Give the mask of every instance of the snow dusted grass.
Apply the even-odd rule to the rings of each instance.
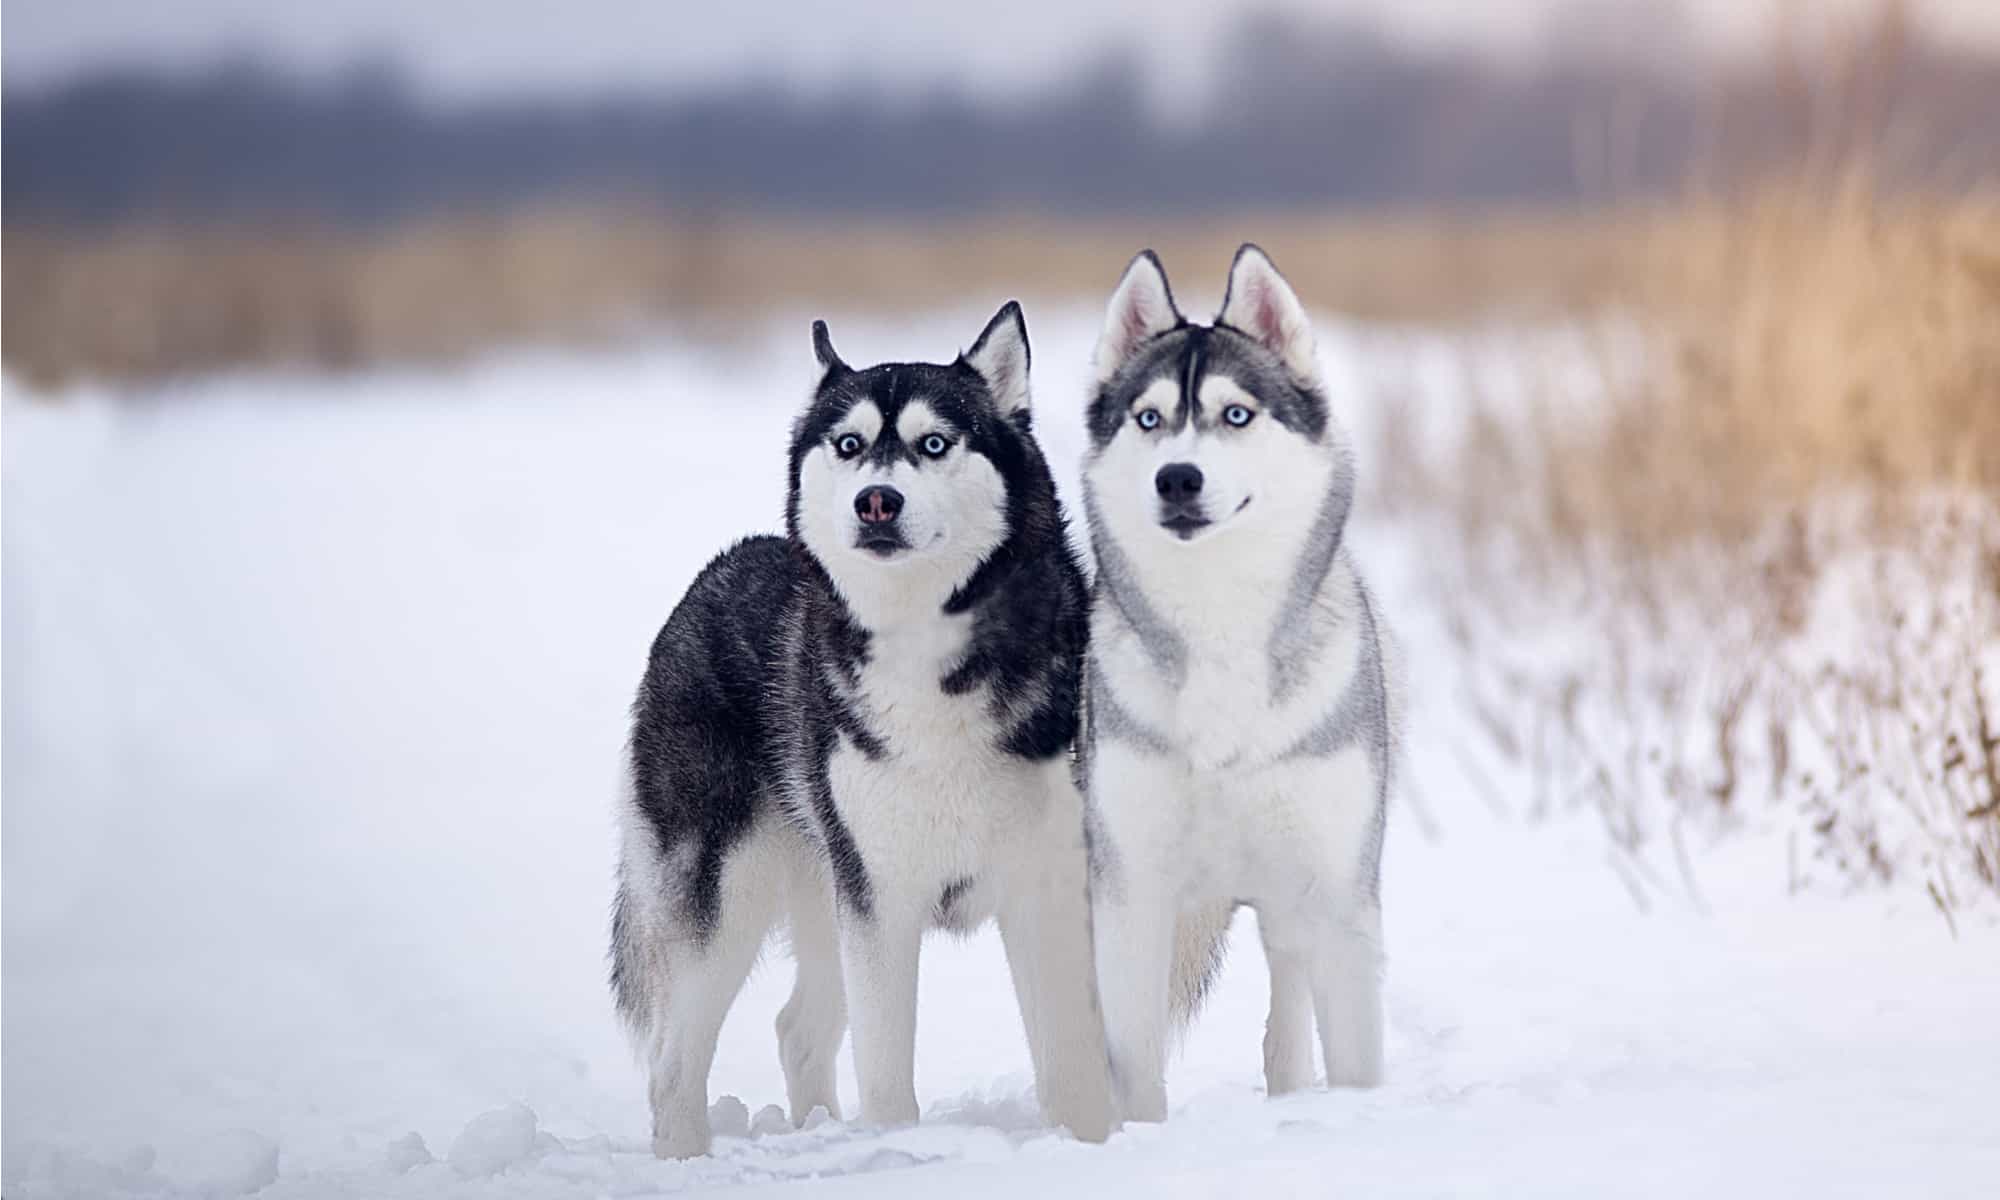
[[[1439,588],[1438,564],[1458,562],[1457,524],[1376,500],[1355,531],[1360,555],[1404,643],[1411,679],[1411,790],[1396,810],[1386,855],[1388,1086],[1265,1101],[1259,1077],[1265,979],[1247,916],[1214,1002],[1172,1069],[1173,1119],[1091,1148],[1042,1129],[996,937],[927,945],[918,1062],[924,1125],[882,1133],[836,1123],[777,1133],[758,1114],[784,1096],[771,1024],[790,981],[775,947],[725,1027],[711,1094],[741,1098],[715,1157],[682,1165],[649,1157],[643,1079],[619,1040],[602,980],[617,755],[646,644],[688,580],[733,535],[779,523],[784,435],[809,362],[801,313],[728,348],[682,343],[600,358],[518,355],[462,373],[220,378],[173,393],[79,393],[51,405],[7,388],[5,428],[4,1187],[8,1198],[73,1195],[597,1197],[716,1190],[978,1195],[1243,1194],[1981,1195],[2000,1168],[1988,1113],[2000,1062],[2000,927],[1990,906],[1960,911],[1955,938],[1920,889],[1847,896],[1787,883],[1787,828],[1695,826],[1636,855],[1594,821],[1567,819],[1532,757],[1495,748],[1532,725],[1556,666],[1592,660],[1593,627],[1503,626],[1533,601],[1492,576],[1472,595]],[[1094,313],[1033,312],[1041,428],[1068,496],[1082,446],[1080,399]],[[1323,345],[1351,421],[1372,424],[1378,362],[1409,349],[1442,362],[1436,339],[1332,330]],[[835,322],[856,358],[949,355],[991,309],[983,297],[963,312],[901,327]],[[1648,720],[1586,690],[1577,719],[1595,731]],[[1739,764],[1738,810],[1764,805],[1765,774]],[[1445,382],[1420,417],[1448,431]]]
[[[1504,583],[1482,554],[1470,570],[1474,583],[1434,584],[1438,595],[1477,597],[1454,612],[1451,635],[1473,670],[1462,679],[1461,696],[1482,731],[1477,749],[1529,775],[1528,813],[1537,819],[1578,809],[1597,814],[1611,843],[1628,856],[1627,879],[1642,905],[1663,888],[1700,898],[1693,865],[1711,844],[1752,835],[1784,850],[1769,868],[1787,890],[1890,891],[1927,895],[1948,923],[1962,910],[2000,902],[2000,782],[1993,773],[2000,697],[2000,599],[1990,575],[2000,549],[2000,510],[1983,495],[1935,497],[1901,541],[1891,541],[1854,505],[1820,504],[1745,547],[1686,546],[1643,558],[1591,546],[1551,575]],[[1449,579],[1466,564],[1455,561],[1437,573]]]

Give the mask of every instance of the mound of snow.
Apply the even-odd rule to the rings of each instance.
[[[735,1095],[724,1095],[710,1105],[709,1114],[712,1133],[719,1137],[748,1137],[750,1132],[750,1115],[746,1104]]]
[[[389,1143],[384,1153],[384,1165],[393,1173],[402,1174],[416,1167],[425,1165],[436,1161],[419,1133],[411,1131]]]
[[[209,1196],[235,1196],[253,1193],[275,1182],[278,1176],[279,1147],[275,1142],[249,1129],[234,1129],[207,1138],[194,1148],[175,1173],[184,1179],[190,1191]]]
[[[472,1119],[454,1140],[447,1154],[447,1161],[464,1177],[475,1178],[493,1175],[511,1165],[528,1159],[537,1149],[537,1118],[533,1111],[521,1104],[515,1103],[502,1108],[486,1112]]]
[[[82,1197],[121,1193],[156,1194],[166,1189],[167,1181],[153,1171],[156,1155],[149,1144],[136,1147],[110,1161],[102,1161],[88,1154],[40,1143],[33,1143],[8,1153],[1,1178],[7,1197]]]

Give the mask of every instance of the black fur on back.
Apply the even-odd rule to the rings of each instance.
[[[630,766],[634,805],[660,838],[658,847],[665,856],[685,845],[693,847],[692,882],[687,898],[696,925],[713,926],[723,853],[749,829],[770,772],[769,757],[780,715],[767,702],[771,682],[780,676],[782,647],[767,624],[742,619],[747,614],[776,614],[791,606],[804,576],[796,549],[782,538],[747,538],[713,560],[700,574],[652,644],[648,666],[632,711]]]
[[[733,848],[763,821],[789,820],[808,833],[826,854],[841,902],[859,916],[872,914],[873,898],[866,868],[834,806],[827,764],[842,741],[873,760],[893,760],[900,750],[875,733],[852,692],[871,653],[871,634],[859,625],[800,536],[800,470],[806,455],[865,397],[881,407],[884,429],[869,453],[918,455],[894,434],[901,406],[920,398],[974,451],[990,459],[1008,485],[1005,539],[944,603],[946,612],[970,614],[967,651],[936,683],[941,693],[985,692],[996,721],[997,751],[1035,761],[1067,755],[1076,741],[1081,666],[1088,633],[1086,589],[1048,468],[1033,438],[1027,411],[1003,417],[983,377],[962,359],[948,365],[896,363],[853,371],[834,355],[822,325],[815,327],[824,376],[792,430],[785,537],[748,537],[718,556],[702,571],[658,634],[634,709],[630,749],[633,804],[652,837],[681,911],[698,939],[716,927],[723,864]],[[613,915],[613,986],[625,1006],[630,990],[621,958],[632,904],[622,890]]]

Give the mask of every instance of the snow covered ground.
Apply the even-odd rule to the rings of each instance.
[[[1591,819],[1528,822],[1524,782],[1486,754],[1452,703],[1454,645],[1419,579],[1421,527],[1361,519],[1355,537],[1410,659],[1412,797],[1395,812],[1386,865],[1390,1082],[1378,1091],[1264,1100],[1259,1087],[1264,972],[1250,931],[1172,1071],[1173,1118],[1089,1147],[1040,1128],[997,937],[937,938],[926,949],[918,1062],[924,1124],[888,1133],[838,1125],[720,1139],[712,1159],[664,1164],[647,1155],[644,1085],[615,1028],[602,980],[613,792],[625,710],[651,636],[699,565],[737,533],[778,526],[786,424],[807,383],[805,316],[731,344],[673,343],[594,356],[516,354],[458,372],[407,371],[340,380],[241,376],[140,395],[78,394],[48,405],[8,384],[4,413],[4,1188],[9,1199],[74,1194],[583,1197],[820,1186],[854,1195],[1867,1195],[1986,1196],[2000,1177],[2000,926],[1990,910],[1947,924],[1904,896],[1785,896],[1782,843],[1745,835],[1695,851],[1696,889],[1655,888],[1642,912],[1622,863]],[[1074,480],[1090,313],[1030,313],[1043,439],[1065,485]],[[710,1086],[756,1111],[784,1099],[771,1025],[789,977],[775,950],[732,1012]],[[848,359],[949,356],[988,314],[970,310],[915,326],[834,322]],[[1377,341],[1353,331],[1324,339],[1338,380],[1365,370]]]

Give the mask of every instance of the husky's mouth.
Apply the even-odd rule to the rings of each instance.
[[[878,560],[889,561],[906,552],[914,552],[918,549],[907,540],[899,527],[873,528],[863,526],[856,534],[855,548],[866,552]],[[926,547],[932,547],[945,540],[949,532],[941,529],[933,533]]]
[[[1199,507],[1183,507],[1175,506],[1164,513],[1158,523],[1181,541],[1190,541],[1204,530],[1218,523],[1202,515]],[[1251,498],[1247,496],[1224,520],[1232,519],[1243,511],[1249,505]]]
[[[855,546],[881,559],[889,559],[911,547],[900,531],[894,528],[882,529],[864,528],[857,534]]]
[[[1160,525],[1184,541],[1191,538],[1202,529],[1213,523],[1209,520],[1193,512],[1182,511],[1163,516]]]

